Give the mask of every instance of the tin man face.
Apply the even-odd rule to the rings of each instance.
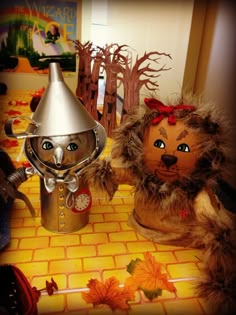
[[[31,138],[31,144],[35,154],[38,160],[48,167],[55,170],[67,170],[71,168],[90,157],[94,151],[96,147],[96,141],[94,133],[92,130],[86,132],[64,136],[42,137]]]

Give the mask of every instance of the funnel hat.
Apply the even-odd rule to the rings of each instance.
[[[76,97],[65,83],[60,67],[59,63],[54,62],[49,64],[49,83],[42,97],[32,118],[36,125],[33,132],[34,136],[54,136],[74,134],[81,133],[96,128],[97,124],[90,115],[79,100]]]
[[[6,134],[10,137],[18,138],[45,137],[45,136],[49,137],[75,134],[84,132],[98,128],[101,129],[101,125],[95,121],[82,104],[73,93],[65,82],[58,62],[53,62],[49,64],[49,83],[32,117],[13,117],[6,122],[5,129]],[[13,124],[16,119],[21,120],[25,120],[29,123],[26,132],[15,132]]]

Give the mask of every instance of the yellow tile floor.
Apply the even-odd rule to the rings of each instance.
[[[46,280],[50,280],[52,276],[60,289],[51,296],[43,293],[40,298],[38,304],[39,314],[82,314],[86,315],[113,314],[107,304],[94,308],[92,304],[87,304],[82,297],[81,292],[88,290],[86,285],[91,278],[103,281],[114,275],[122,285],[129,274],[125,269],[132,259],[144,258],[144,252],[150,252],[159,262],[163,263],[167,271],[169,280],[173,281],[177,290],[175,294],[164,290],[162,296],[150,301],[138,290],[134,301],[129,302],[130,311],[116,311],[115,314],[125,314],[188,315],[198,315],[211,314],[207,310],[203,300],[197,298],[194,292],[194,278],[200,275],[201,252],[193,249],[162,245],[148,241],[127,225],[127,218],[133,207],[132,187],[122,184],[111,202],[94,195],[92,207],[89,214],[89,223],[79,231],[67,234],[58,234],[50,232],[41,225],[39,191],[39,178],[35,175],[22,184],[19,189],[28,196],[34,207],[37,214],[34,220],[22,200],[15,200],[11,215],[10,225],[11,229],[11,242],[0,254],[0,263],[13,264],[20,268],[24,273],[32,286],[43,289]],[[24,115],[29,117],[31,113],[29,106],[33,91],[8,91],[7,95],[0,96],[0,108],[1,126],[0,139],[1,145],[8,153],[16,165],[21,166],[22,161],[26,161],[25,155],[21,154],[22,140],[17,140],[16,146],[10,147],[6,139],[11,140],[4,134],[4,122],[16,111],[16,115]],[[109,154],[111,139],[109,139],[103,155]]]

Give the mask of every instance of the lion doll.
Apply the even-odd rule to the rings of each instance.
[[[145,105],[138,108],[136,112],[132,114],[114,131],[112,152],[110,160],[99,160],[85,170],[87,181],[99,190],[105,190],[111,198],[115,192],[119,184],[128,184],[134,186],[134,209],[130,215],[128,223],[144,237],[157,243],[203,249],[204,265],[201,279],[196,285],[196,290],[199,297],[205,297],[214,314],[232,314],[236,308],[236,232],[235,195],[230,205],[230,209],[226,209],[222,192],[227,184],[223,178],[225,168],[230,156],[227,152],[227,135],[223,128],[224,124],[217,113],[215,108],[192,98],[190,103],[181,99],[173,105],[165,105],[155,98],[145,98]]]

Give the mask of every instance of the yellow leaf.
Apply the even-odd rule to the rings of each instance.
[[[137,261],[134,267],[131,277],[126,279],[125,285],[133,289],[141,289],[149,291],[154,291],[158,289],[162,289],[167,290],[175,293],[176,289],[172,283],[168,281],[167,274],[162,273],[162,264],[156,262],[155,257],[148,252],[144,254],[144,260]]]

